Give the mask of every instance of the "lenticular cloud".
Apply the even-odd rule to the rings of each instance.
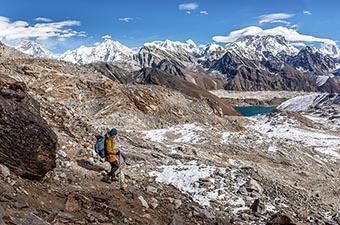
[[[227,43],[235,41],[240,38],[246,36],[259,36],[276,35],[280,35],[286,38],[287,41],[294,42],[312,42],[331,43],[335,43],[333,40],[325,38],[321,38],[309,35],[300,34],[298,31],[285,27],[280,26],[269,29],[263,29],[259,27],[255,26],[250,26],[243,29],[238,30],[230,32],[229,35],[225,36],[214,36],[213,39],[216,42]]]

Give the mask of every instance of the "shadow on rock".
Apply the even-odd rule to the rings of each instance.
[[[79,160],[77,160],[77,164],[81,167],[86,169],[89,170],[97,172],[100,172],[106,169],[103,168],[99,166],[95,165],[93,165],[90,161],[83,159]]]

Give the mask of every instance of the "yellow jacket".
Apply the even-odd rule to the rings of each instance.
[[[111,162],[109,163],[116,161],[118,159],[117,156],[116,145],[116,141],[111,137],[106,136],[105,143],[105,155],[106,161]]]

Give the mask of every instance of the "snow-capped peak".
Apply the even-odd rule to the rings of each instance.
[[[112,50],[114,50],[125,53],[126,54],[134,54],[135,52],[131,49],[125,46],[118,41],[114,41],[110,39],[106,39],[100,44],[99,45],[100,47]]]
[[[114,62],[118,61],[131,60],[133,57],[134,51],[127,47],[121,44],[120,42],[109,39],[105,39],[104,41],[95,45],[96,46],[88,47],[82,46],[72,51],[68,51],[63,54],[60,58],[62,60],[80,64],[86,64],[99,61],[104,62]]]
[[[336,58],[340,57],[340,50],[335,42],[325,42],[327,43],[323,43],[319,51],[323,54],[328,55],[334,58]]]
[[[191,39],[188,39],[185,43],[193,47],[197,47],[196,43]]]
[[[215,43],[211,43],[204,46],[201,46],[201,58],[202,60],[206,60],[211,61],[216,60],[222,57],[226,52],[227,51],[225,47],[222,46]]]
[[[42,58],[53,58],[53,54],[48,50],[39,44],[35,42],[27,40],[26,40],[22,42],[15,48],[18,50],[26,54],[33,55],[31,56]]]
[[[242,37],[237,40],[233,43],[229,45],[234,47],[237,46],[240,48],[246,49],[247,51],[251,51],[255,53],[259,53],[270,52],[275,56],[279,54],[279,53],[283,53],[287,55],[296,55],[299,51],[298,49],[291,44],[287,42],[285,38],[283,36],[279,35],[268,35],[264,36],[248,36]]]
[[[196,54],[194,53],[198,54],[200,50],[198,46],[190,39],[185,42],[175,41],[168,40],[162,41],[156,41],[149,43],[145,43],[144,46],[149,47],[155,47],[160,49],[164,51],[174,52],[181,53],[185,52],[187,53]]]
[[[204,48],[204,54],[210,54],[214,52],[221,51],[225,50],[223,49],[225,48],[215,43],[211,43],[207,45]]]

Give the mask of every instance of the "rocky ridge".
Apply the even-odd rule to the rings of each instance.
[[[215,81],[217,79],[211,77],[218,76],[218,80],[223,80],[223,88],[229,90],[277,90],[306,91],[339,92],[340,88],[337,72],[339,63],[337,46],[330,43],[323,45],[319,50],[308,46],[300,48],[295,47],[294,43],[289,43],[283,36],[247,36],[225,46],[220,46],[214,43],[203,46],[198,46],[191,40],[184,42],[166,40],[144,44],[136,53],[118,42],[107,39],[93,47],[82,47],[72,51],[66,51],[59,59],[81,64],[98,63],[111,63],[129,72],[134,72],[143,68],[153,68],[162,70],[168,73],[199,85],[202,76]],[[217,85],[208,87],[200,86],[206,88],[216,89]],[[294,87],[293,83],[300,83]],[[198,77],[192,76],[194,72]],[[268,85],[269,81],[273,85]]]

